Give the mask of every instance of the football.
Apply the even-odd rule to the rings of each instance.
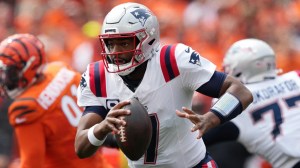
[[[147,149],[150,143],[152,136],[152,126],[150,118],[148,115],[147,111],[143,105],[135,98],[131,98],[130,100],[130,104],[127,105],[122,108],[127,109],[131,110],[131,114],[127,116],[123,116],[122,118],[125,122],[126,120],[126,125],[120,127],[121,133],[119,134],[115,134],[116,140],[119,147],[126,156],[131,160],[135,161],[139,159],[143,156]]]

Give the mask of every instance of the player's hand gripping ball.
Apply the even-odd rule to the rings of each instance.
[[[122,119],[127,122],[125,126],[121,126],[120,130],[120,134],[115,134],[116,140],[119,147],[122,151],[130,160],[134,160],[135,161],[139,159],[143,156],[147,149],[150,143],[152,136],[152,126],[150,118],[148,115],[147,111],[143,105],[135,98],[131,98],[133,99],[130,99],[130,104],[124,106],[123,108],[125,109],[129,109],[131,112],[131,114],[127,116],[123,116]]]

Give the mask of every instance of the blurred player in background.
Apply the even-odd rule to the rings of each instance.
[[[81,83],[78,89],[78,105],[86,107],[84,114],[79,123],[75,146],[77,154],[82,158],[89,157],[101,146],[108,133],[112,132],[119,133],[119,125],[126,126],[125,122],[118,117],[131,114],[121,107],[129,103],[129,98],[136,97],[146,108],[152,121],[153,133],[150,145],[144,156],[137,161],[127,160],[130,167],[190,168],[213,167],[218,167],[207,152],[201,137],[204,132],[217,125],[233,118],[251,103],[252,95],[239,81],[216,70],[216,66],[208,60],[203,57],[190,47],[183,44],[169,45],[160,45],[160,30],[157,18],[148,8],[143,5],[135,3],[124,3],[115,7],[107,14],[102,27],[100,38],[103,60],[90,64],[82,77]],[[219,103],[214,106],[204,115],[197,114],[190,110],[192,97],[195,90],[208,96],[220,98]]]
[[[11,126],[8,121],[8,108],[12,101],[12,100],[3,95],[1,95],[0,98],[0,168],[4,168],[8,167],[9,164],[11,159],[12,159],[13,145],[14,141],[13,140],[13,130]]]
[[[8,115],[10,124],[13,126],[18,144],[21,162],[20,168],[40,168],[44,167],[53,168],[63,168],[70,167],[74,168],[78,167],[82,168],[86,167],[101,168],[105,166],[99,153],[89,158],[82,160],[78,158],[74,151],[74,139],[78,122],[82,114],[83,109],[79,108],[76,103],[76,89],[81,77],[80,75],[72,70],[62,62],[55,62],[46,64],[46,57],[44,51],[44,46],[38,38],[29,34],[15,34],[4,39],[0,45],[0,85],[2,95],[6,95],[14,100],[10,106]]]
[[[207,146],[207,150],[212,157],[217,162],[219,167],[222,168],[241,168],[245,165],[245,161],[248,161],[248,157],[252,155],[247,151],[243,145],[236,141],[225,141],[227,142],[217,143],[213,145]],[[212,102],[212,98],[199,93],[195,91],[195,92],[192,99],[192,110],[197,113],[199,114],[203,114],[207,112],[211,108]],[[224,153],[230,153],[230,155],[224,155]]]
[[[236,140],[244,145],[249,152],[257,154],[264,157],[275,168],[300,168],[300,114],[300,71],[292,71],[281,75],[277,75],[278,70],[276,69],[275,54],[273,50],[268,44],[261,40],[255,39],[245,39],[236,42],[230,47],[225,56],[223,63],[225,72],[229,75],[233,76],[245,84],[247,88],[251,90],[254,98],[253,103],[241,114],[237,117],[221,126],[215,128],[211,130],[204,135],[204,140],[206,145],[210,145],[222,141]]]

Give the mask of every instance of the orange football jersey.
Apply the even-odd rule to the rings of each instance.
[[[91,157],[84,159],[79,159],[75,152],[74,144],[77,125],[82,114],[83,109],[79,108],[76,103],[76,93],[78,84],[80,83],[81,75],[68,68],[64,63],[58,62],[48,64],[44,72],[44,79],[26,90],[19,96],[14,101],[9,108],[9,118],[10,124],[14,127],[19,147],[22,168],[79,168],[97,168],[110,167],[104,164],[103,158],[99,152]]]

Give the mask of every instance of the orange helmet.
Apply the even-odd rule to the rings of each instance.
[[[43,68],[46,62],[46,58],[43,43],[36,37],[30,34],[15,34],[4,39],[0,44],[0,80],[1,92],[8,94],[9,97],[14,98],[19,94],[28,86],[35,82],[37,78],[41,75]]]

